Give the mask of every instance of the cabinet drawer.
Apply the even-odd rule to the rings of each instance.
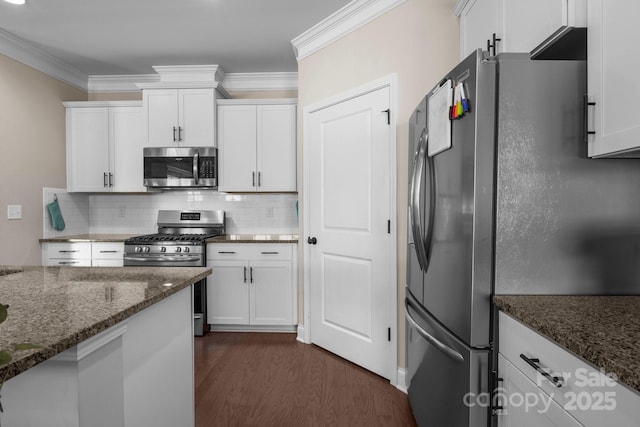
[[[292,260],[292,244],[234,243],[224,244],[209,244],[207,247],[207,259],[214,260]]]
[[[92,259],[106,259],[115,260],[117,259],[122,260],[124,255],[124,243],[115,243],[110,242],[106,243],[92,243]]]
[[[90,262],[91,256],[91,243],[50,243],[47,248],[47,258],[52,259],[88,259]]]
[[[63,259],[53,259],[51,258],[47,260],[47,266],[57,266],[80,267],[91,267],[91,259],[75,259],[71,258]]]
[[[504,313],[499,313],[499,352],[527,377],[581,423],[587,426],[640,426],[640,395],[623,384],[616,382],[593,366]],[[553,385],[551,381],[528,363],[521,355],[538,361],[533,363],[538,365],[552,376],[562,377],[560,388]]]

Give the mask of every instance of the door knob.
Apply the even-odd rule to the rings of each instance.
[[[316,237],[308,237],[307,241],[309,245],[310,244],[314,245],[318,242],[317,241]]]

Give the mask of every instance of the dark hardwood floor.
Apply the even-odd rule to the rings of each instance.
[[[195,398],[197,427],[222,426],[416,426],[406,395],[394,387],[386,380],[316,346],[297,342],[295,334],[255,333],[225,333],[215,332],[195,339]]]

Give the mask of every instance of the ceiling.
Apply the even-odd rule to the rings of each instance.
[[[18,6],[0,0],[0,29],[47,53],[63,63],[86,75],[109,75],[154,74],[153,65],[180,65],[217,64],[227,73],[297,72],[297,64],[291,40],[348,4],[349,0],[77,0],[27,0],[26,5]]]

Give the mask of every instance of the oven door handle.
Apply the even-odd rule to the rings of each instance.
[[[172,262],[176,261],[185,262],[198,261],[202,258],[196,256],[192,257],[138,257],[124,256],[124,260],[129,261],[153,262],[162,262],[167,261]]]

